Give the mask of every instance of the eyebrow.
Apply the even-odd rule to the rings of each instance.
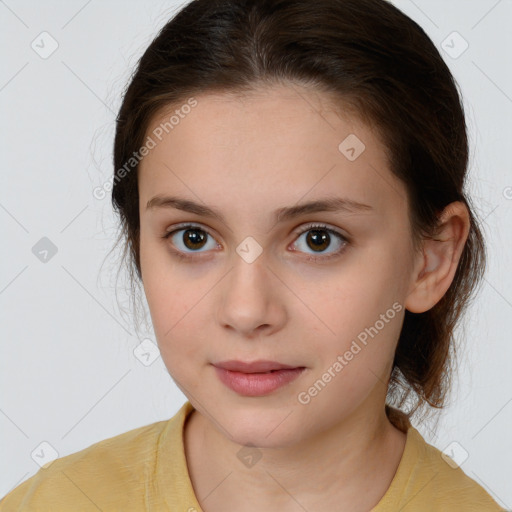
[[[274,217],[276,222],[280,222],[290,220],[305,214],[320,212],[364,213],[375,211],[372,206],[351,200],[346,198],[332,197],[328,197],[313,201],[292,206],[280,208],[274,211]],[[156,195],[147,202],[146,210],[161,208],[172,208],[177,209],[209,218],[216,219],[222,223],[227,224],[223,215],[216,209],[181,197]]]

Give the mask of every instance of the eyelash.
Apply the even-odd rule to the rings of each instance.
[[[297,238],[307,232],[315,229],[325,231],[331,234],[333,234],[343,242],[342,247],[333,253],[326,256],[318,256],[308,255],[307,260],[310,261],[325,261],[340,256],[345,250],[350,241],[349,239],[337,231],[324,224],[313,223],[309,225],[304,229],[296,234]],[[196,224],[186,224],[184,225],[175,226],[177,228],[167,232],[162,235],[162,239],[169,239],[171,236],[180,231],[185,231],[189,229],[195,229],[203,232],[214,238],[212,234],[206,229]],[[173,253],[179,258],[182,259],[191,260],[197,258],[193,253],[188,254],[178,250],[172,249]]]

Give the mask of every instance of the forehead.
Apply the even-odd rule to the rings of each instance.
[[[406,198],[402,183],[389,171],[386,150],[376,133],[349,110],[335,104],[327,94],[294,85],[260,88],[247,94],[211,93],[195,96],[196,106],[180,110],[180,105],[175,105],[155,116],[146,133],[156,144],[139,166],[139,191],[142,209],[150,198],[158,194],[184,195],[193,200],[216,205],[220,210],[242,215],[249,210],[255,213],[293,204],[301,200],[311,200],[328,195],[338,195],[370,205],[378,212],[394,206],[398,208]],[[168,122],[172,115],[174,123]]]

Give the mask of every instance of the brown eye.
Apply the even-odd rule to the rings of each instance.
[[[330,242],[330,236],[326,230],[310,230],[306,238],[306,242],[312,249],[316,251],[320,251],[325,249],[329,246]]]
[[[300,232],[296,242],[294,244],[300,251],[310,255],[320,254],[320,257],[313,256],[313,259],[326,259],[332,256],[335,256],[343,251],[348,244],[348,240],[340,233],[323,225],[309,225],[307,229]],[[330,248],[334,248],[334,250],[326,251]]]
[[[202,231],[198,229],[188,229],[183,232],[182,238],[182,242],[188,249],[193,250],[201,249],[204,245],[208,235]]]
[[[191,225],[181,226],[180,229],[173,230],[165,234],[164,238],[170,240],[172,244],[177,250],[177,252],[181,253],[185,256],[191,256],[194,252],[199,254],[218,247],[218,245],[210,234],[206,231],[197,226]]]

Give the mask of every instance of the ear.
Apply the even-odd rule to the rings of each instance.
[[[413,313],[421,313],[429,310],[443,297],[453,280],[469,233],[470,225],[469,211],[463,202],[457,201],[449,204],[443,211],[439,219],[438,227],[432,239],[424,239],[421,252],[416,258],[416,262],[412,276],[411,290],[405,301],[405,308]]]

